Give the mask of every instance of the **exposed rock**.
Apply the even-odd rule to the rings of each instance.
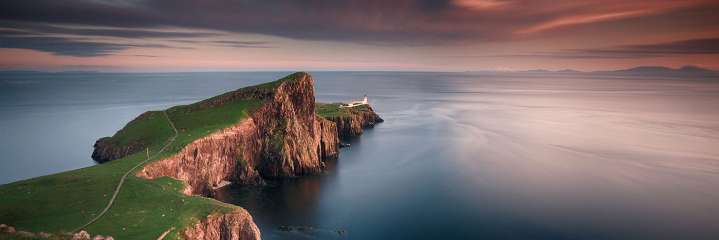
[[[113,160],[121,158],[134,153],[145,149],[149,144],[138,141],[132,142],[125,144],[119,145],[112,141],[111,137],[104,137],[97,140],[94,145],[94,149],[92,155],[91,154],[92,159],[100,163],[102,163]],[[134,119],[127,125],[129,125],[137,121],[141,121],[151,116],[151,112],[145,112]]]
[[[258,170],[263,177],[284,177],[318,173],[322,171],[323,159],[336,157],[338,142],[334,124],[325,121],[315,114],[314,81],[308,73],[297,73],[294,80],[282,82],[276,89],[273,99],[258,110],[253,113],[252,117],[256,123],[262,145],[261,157],[262,161],[257,164]]]
[[[194,225],[185,229],[183,234],[186,239],[201,240],[247,240],[260,239],[260,231],[254,223],[249,213],[243,209],[238,208],[232,212],[224,214],[219,213],[210,215],[205,219]]]
[[[383,122],[384,120],[378,116],[370,106],[361,106],[363,107],[345,108],[349,112],[346,114],[341,116],[329,117],[327,119],[334,122],[337,127],[339,137],[344,138],[359,136],[363,133],[363,129],[369,127],[373,127],[377,123]]]
[[[91,238],[87,231],[81,230],[83,231],[81,231],[77,233],[73,234],[72,239],[73,240],[90,240]]]
[[[235,125],[194,141],[186,146],[177,154],[171,157],[148,164],[137,175],[146,178],[154,178],[164,176],[169,176],[185,182],[187,187],[183,192],[189,195],[195,194],[206,195],[212,195],[211,189],[225,180],[236,181],[247,183],[260,181],[259,175],[253,167],[260,150],[256,127],[254,122],[250,117]]]
[[[125,145],[120,146],[111,141],[111,138],[105,137],[97,140],[94,145],[94,149],[92,155],[91,154],[92,159],[100,163],[102,163],[113,160],[121,158],[144,149],[147,148],[145,144],[139,142],[135,142]]]

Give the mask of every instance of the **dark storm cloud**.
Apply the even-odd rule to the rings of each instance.
[[[35,36],[0,36],[0,47],[6,48],[30,49],[44,52],[48,52],[57,55],[82,57],[103,56],[112,54],[124,50],[132,48],[175,48],[170,46],[159,44],[128,44],[112,43],[89,41],[81,39],[74,39],[59,37]]]

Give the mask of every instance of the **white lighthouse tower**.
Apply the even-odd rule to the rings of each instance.
[[[339,106],[342,108],[347,108],[359,106],[364,105],[368,105],[368,99],[367,95],[364,95],[364,97],[361,101],[359,100],[348,102],[350,103],[342,104]]]

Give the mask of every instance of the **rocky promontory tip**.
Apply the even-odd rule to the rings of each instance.
[[[375,113],[372,107],[367,104],[353,107],[342,107],[342,104],[338,103],[334,103],[330,104],[318,104],[317,109],[317,113],[327,119],[335,123],[337,127],[339,138],[346,138],[359,136],[363,133],[365,128],[374,127],[376,124],[384,121],[379,115]]]

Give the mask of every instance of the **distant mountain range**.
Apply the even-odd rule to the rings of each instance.
[[[641,66],[638,67],[627,69],[611,71],[596,71],[591,73],[598,74],[606,74],[629,75],[637,75],[652,76],[656,75],[661,76],[719,76],[719,72],[708,69],[698,67],[694,66],[684,66],[680,68],[671,68],[659,66]]]
[[[536,69],[532,70],[516,71],[493,71],[489,70],[473,71],[466,71],[469,73],[476,73],[492,75],[501,74],[526,75],[528,76],[545,75],[552,75],[561,76],[565,75],[586,76],[600,76],[647,77],[670,78],[682,78],[682,77],[719,79],[719,71],[710,69],[703,68],[696,66],[687,65],[679,68],[672,68],[661,66],[640,66],[626,69],[597,71],[580,71],[571,69],[555,70]],[[114,73],[123,73],[121,72],[81,71],[56,71],[52,72],[28,70],[0,70],[0,74],[5,75],[43,74],[91,74]]]
[[[603,71],[595,71],[587,72],[568,69],[555,71],[546,70],[540,69],[515,72],[513,73],[528,74],[558,74],[563,75],[567,74],[572,75],[587,75],[610,76],[622,76],[645,77],[689,77],[712,78],[719,78],[719,71],[716,71],[695,66],[685,66],[678,68],[672,68],[660,66],[641,66],[627,69]]]

